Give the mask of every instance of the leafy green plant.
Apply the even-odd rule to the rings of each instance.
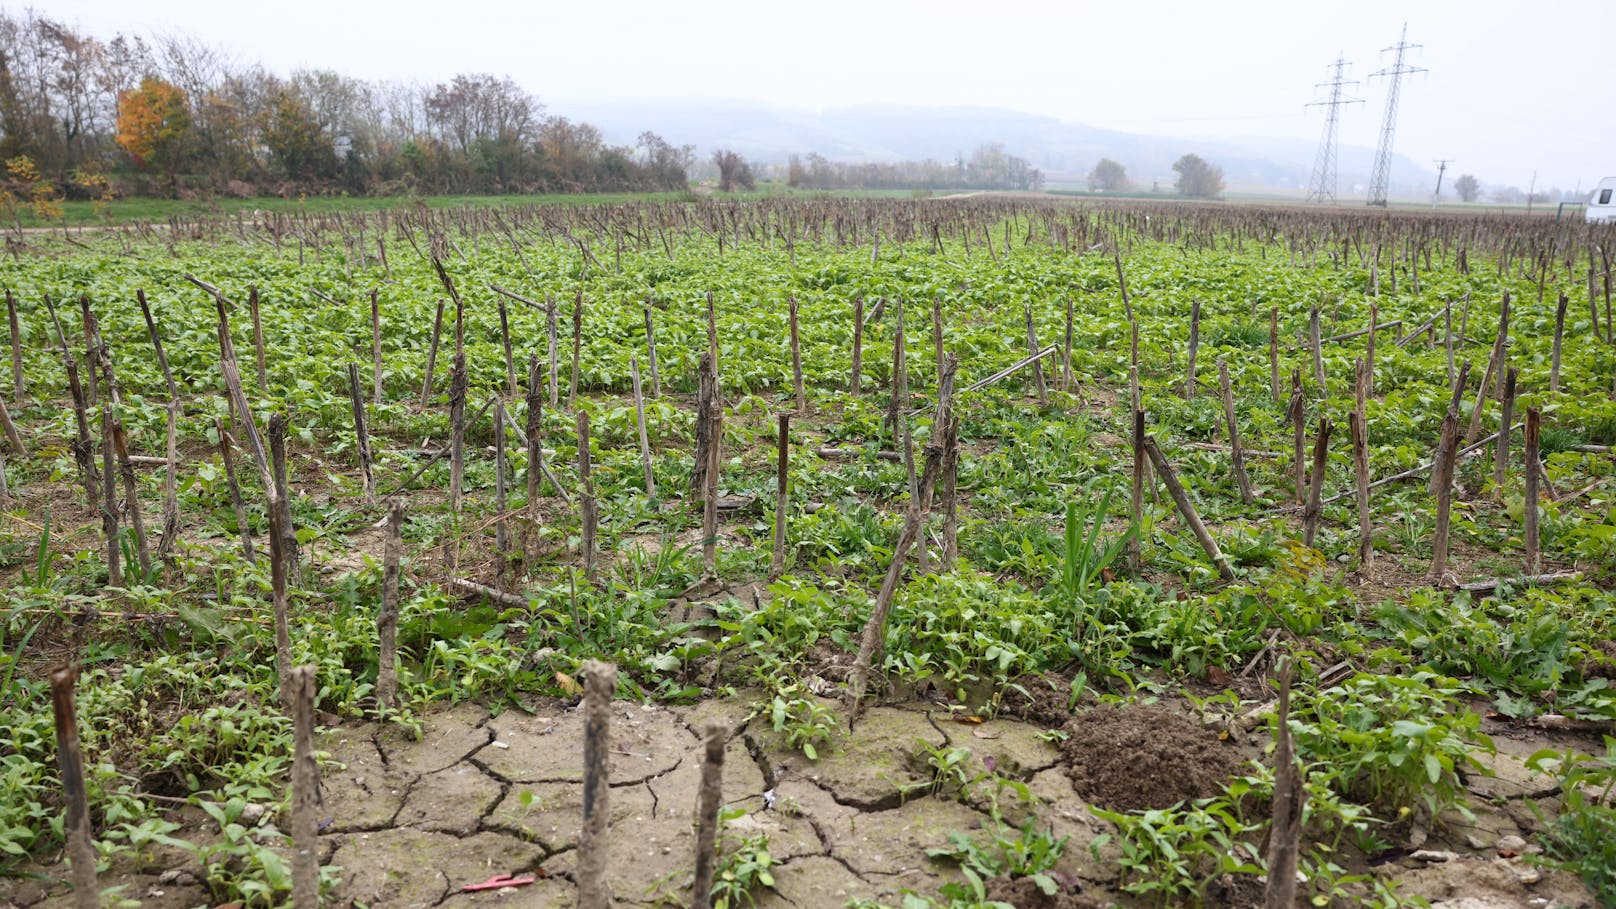
[[[1261,826],[1241,820],[1238,811],[1225,798],[1218,797],[1167,808],[1128,813],[1092,808],[1095,814],[1117,827],[1116,841],[1121,850],[1118,863],[1124,874],[1124,889],[1130,893],[1155,896],[1165,904],[1185,903],[1198,906],[1204,902],[1206,891],[1213,881],[1226,874],[1257,874],[1263,871],[1255,848],[1243,840]],[[1101,851],[1114,837],[1104,833],[1090,842],[1095,858],[1101,860]]]
[[[1595,757],[1568,749],[1564,751],[1542,750],[1528,758],[1526,765],[1529,769],[1552,774],[1558,778],[1563,802],[1558,813],[1546,822],[1547,830],[1543,838],[1547,863],[1579,875],[1601,905],[1616,903],[1616,803],[1611,799],[1616,790],[1616,738],[1605,736],[1606,755]]]
[[[711,893],[713,909],[735,909],[735,907],[755,905],[757,888],[773,889],[775,884],[772,870],[777,863],[768,849],[769,835],[761,833],[737,840],[727,835],[715,873]],[[721,821],[738,816],[739,812],[728,817],[721,817]]]
[[[776,733],[782,734],[790,747],[799,749],[811,760],[818,760],[817,746],[830,742],[843,730],[835,711],[809,695],[804,687],[796,682],[784,686],[775,694],[767,709],[770,723]]]

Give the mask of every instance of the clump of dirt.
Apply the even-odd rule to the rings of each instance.
[[[1070,683],[1053,674],[1024,678],[1018,687],[1005,691],[1002,714],[1019,718],[1051,728],[1059,728],[1073,716],[1069,706],[1070,694]]]
[[[1209,909],[1256,909],[1265,905],[1266,889],[1264,882],[1254,875],[1246,874],[1227,874],[1216,879],[1208,885],[1204,904]]]
[[[986,894],[988,901],[1002,902],[1020,909],[1102,909],[1112,905],[1112,901],[1097,898],[1081,892],[1075,881],[1060,884],[1055,894],[1045,894],[1031,878],[1022,877],[1014,878],[997,877],[986,880]]]
[[[1127,811],[1167,808],[1181,801],[1214,796],[1241,763],[1235,749],[1220,742],[1215,733],[1187,717],[1154,707],[1131,704],[1117,707],[1101,707],[1071,719],[1064,728],[1070,736],[1060,747],[1076,792],[1089,802],[1108,809]]]

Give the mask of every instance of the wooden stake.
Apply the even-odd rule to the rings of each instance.
[[[1529,575],[1541,572],[1541,556],[1539,536],[1539,494],[1538,471],[1531,468],[1539,463],[1540,409],[1536,407],[1528,407],[1526,414],[1524,444],[1526,460],[1523,519],[1526,570]]]
[[[269,517],[269,543],[271,566],[273,620],[275,627],[277,677],[283,708],[290,709],[291,703],[290,673],[292,669],[288,609],[288,563],[290,558],[286,541],[286,520],[279,501],[281,493],[277,485],[271,485],[265,490],[268,501],[266,509]],[[284,436],[284,419],[278,414],[270,420],[269,431],[272,446],[280,449],[275,440]],[[283,459],[277,458],[277,464],[283,463]]]
[[[1276,405],[1283,404],[1285,400],[1282,396],[1278,340],[1278,307],[1271,307],[1270,312],[1269,343],[1269,361],[1270,365],[1272,397]]]
[[[790,342],[796,410],[801,413],[807,414],[807,405],[804,391],[799,329],[799,310],[797,300],[793,294],[788,301],[788,314]]]
[[[546,316],[548,340],[549,403],[552,409],[559,409],[558,309],[553,296],[546,295]]]
[[[946,573],[952,571],[958,554],[957,534],[958,526],[957,501],[957,484],[959,455],[958,426],[959,420],[957,415],[951,413],[945,431],[945,448],[942,466],[942,482],[941,505],[944,514],[943,539],[941,558],[941,570]]]
[[[1318,428],[1313,452],[1312,467],[1307,503],[1303,514],[1305,546],[1313,547],[1322,512],[1322,488],[1326,470],[1328,450],[1328,441],[1332,431],[1332,425],[1329,419],[1321,416],[1318,421]]]
[[[1472,444],[1479,434],[1487,400],[1495,372],[1503,369],[1505,365],[1499,358],[1500,350],[1495,347],[1490,356],[1486,370],[1478,388],[1468,427],[1464,437],[1465,444]]]
[[[1062,388],[1070,394],[1076,386],[1072,368],[1072,354],[1074,334],[1074,302],[1071,295],[1067,294],[1065,298],[1065,318],[1064,331]],[[939,358],[941,355],[941,349],[939,345]]]
[[[934,434],[925,451],[926,464],[919,495],[911,496],[903,527],[892,554],[892,558],[863,633],[850,678],[846,704],[848,710],[856,713],[862,700],[875,655],[883,646],[885,624],[900,581],[909,549],[915,544],[941,468],[943,440],[947,432],[940,435]],[[938,402],[933,425],[946,427],[952,419],[952,394],[957,361],[950,356],[939,383]]]
[[[383,713],[393,710],[396,705],[396,644],[402,550],[402,532],[405,504],[402,500],[394,500],[389,506],[384,553],[383,593],[380,611],[377,618],[379,665],[376,692],[378,708]]]
[[[1519,368],[1509,367],[1505,382],[1500,425],[1494,457],[1494,486],[1493,497],[1495,501],[1501,501],[1503,497],[1503,488],[1506,480],[1509,457],[1510,427],[1512,422]],[[1532,468],[1529,463],[1526,468]]]
[[[494,403],[495,455],[495,512],[499,516],[495,523],[496,586],[504,590],[507,570],[511,561],[508,528],[504,516],[507,512],[507,441],[506,412],[503,400],[496,396]]]
[[[1458,409],[1451,402],[1443,421],[1438,451],[1438,459],[1432,473],[1436,499],[1436,525],[1433,538],[1433,555],[1429,580],[1438,585],[1447,583],[1447,567],[1451,513],[1451,501],[1458,436]],[[1464,376],[1465,368],[1461,367],[1460,375]]]
[[[1305,477],[1304,458],[1305,436],[1305,402],[1303,396],[1299,369],[1292,369],[1292,392],[1287,413],[1287,417],[1293,429],[1293,459],[1292,468],[1296,499],[1299,504],[1305,500]]]
[[[158,549],[158,558],[169,568],[173,567],[173,550],[178,537],[179,517],[177,497],[178,474],[177,439],[177,425],[180,414],[180,403],[172,399],[166,409],[166,448],[164,484],[164,499],[162,536]]]
[[[178,399],[179,393],[166,354],[162,345],[161,338],[143,289],[137,289],[136,294],[137,300],[141,308],[156,357],[164,376],[170,400]]]
[[[1460,364],[1459,370],[1454,377],[1451,389],[1448,410],[1457,413],[1465,391],[1471,365],[1467,360]],[[1437,493],[1437,484],[1439,480],[1437,473],[1434,469],[1428,484],[1428,493],[1434,497]],[[1444,453],[1440,446],[1436,451],[1433,463],[1433,467],[1441,462]],[[1441,442],[1439,436],[1439,446]]]
[[[1556,309],[1555,325],[1552,348],[1550,382],[1550,392],[1555,394],[1559,392],[1562,340],[1563,332],[1568,303],[1568,298],[1566,294],[1560,293]]]
[[[1310,312],[1309,329],[1309,340],[1316,383],[1319,388],[1319,394],[1324,396],[1326,379],[1322,357],[1322,348],[1320,328],[1320,312],[1318,307],[1313,307]]]
[[[379,407],[383,400],[383,359],[381,337],[381,322],[378,291],[372,288],[370,295],[373,370],[373,394],[372,403]],[[382,239],[378,236],[378,248],[381,248]],[[385,254],[383,260],[385,267]]]
[[[529,367],[529,378],[526,401],[527,407],[526,420],[527,430],[525,440],[527,458],[526,471],[526,492],[527,526],[524,532],[524,561],[527,572],[530,577],[535,567],[536,547],[540,525],[539,496],[543,472],[542,465],[543,453],[540,441],[543,396],[541,388],[541,364],[537,354],[530,356]]]
[[[773,554],[770,573],[770,578],[778,578],[784,571],[786,544],[786,527],[789,486],[789,413],[782,413],[778,415],[777,468],[777,497],[773,538]]]
[[[257,285],[249,286],[248,303],[252,322],[256,360],[256,374],[260,394],[267,394],[267,371],[266,354],[261,319],[259,295]],[[221,307],[223,301],[219,300]]]
[[[440,341],[445,305],[445,301],[441,298],[437,300],[436,312],[430,342],[429,353],[424,376],[421,395],[421,407],[428,406],[433,388],[433,382],[435,367]]]
[[[1232,457],[1232,467],[1242,502],[1247,505],[1252,504],[1253,498],[1244,458],[1232,394],[1230,378],[1226,360],[1220,357],[1218,362],[1220,387]]]
[[[467,364],[464,354],[457,354],[455,358],[449,396],[451,437],[450,442],[451,470],[449,496],[452,519],[458,536],[459,519],[463,504],[464,468],[465,403],[467,394]],[[457,563],[458,543],[450,540],[447,550],[449,567],[452,571]]]
[[[57,759],[65,805],[64,826],[67,852],[74,891],[73,904],[77,909],[99,909],[100,899],[96,868],[96,854],[92,834],[74,699],[74,687],[78,671],[72,666],[62,666],[49,673],[57,748]]]
[[[722,442],[722,406],[715,358],[710,348],[699,366],[698,412],[697,417],[699,435],[696,449],[700,480],[699,493],[703,508],[702,538],[704,578],[716,578],[717,508]]]
[[[645,415],[640,373],[636,356],[631,358],[631,375],[638,437],[648,499],[654,502],[657,498],[657,491],[653,469],[653,462]]]
[[[1265,888],[1264,909],[1291,909],[1295,902],[1297,872],[1307,793],[1297,766],[1288,724],[1291,692],[1291,665],[1287,658],[1281,676],[1276,732],[1274,794],[1272,801],[1272,820],[1267,858],[1269,871]]]
[[[357,452],[361,468],[363,497],[366,504],[375,502],[375,493],[372,464],[372,455],[365,417],[364,403],[359,384],[359,371],[357,363],[349,363],[348,370],[351,410],[354,422]]]
[[[1494,392],[1495,397],[1502,398],[1505,377],[1504,373],[1507,360],[1506,348],[1508,341],[1511,301],[1510,294],[1506,291],[1503,296],[1501,306],[1500,321],[1497,336],[1495,340],[1493,358],[1496,364],[1497,374],[1497,387]]]
[[[1182,516],[1204,550],[1215,565],[1221,577],[1232,582],[1235,578],[1232,566],[1219,548],[1202,521],[1172,467],[1153,439],[1145,434],[1143,441],[1145,451]]]
[[[1366,395],[1372,397],[1374,392],[1375,354],[1376,340],[1380,326],[1378,322],[1378,304],[1371,302],[1370,309],[1370,324],[1364,361],[1366,373],[1363,380]]]
[[[28,451],[4,401],[0,399],[0,428],[3,428],[4,434],[7,441],[20,457],[28,458]]]
[[[610,756],[610,710],[616,687],[617,671],[615,666],[591,659],[583,665],[585,733],[584,742],[583,819],[576,870],[578,909],[610,909],[613,901],[605,878],[608,847]]]
[[[316,666],[304,665],[293,669],[288,681],[293,719],[294,751],[291,779],[291,829],[293,849],[292,902],[294,909],[319,909],[319,866],[318,817],[321,805],[314,737],[314,715],[316,688]]]
[[[652,392],[654,397],[661,398],[661,392],[652,308],[648,300],[644,310],[644,316],[649,360],[648,361],[652,385]]]
[[[1190,335],[1187,360],[1186,375],[1183,394],[1185,398],[1194,398],[1196,391],[1196,365],[1199,342],[1201,311],[1201,303],[1198,299],[1192,302]]]
[[[595,581],[596,565],[596,542],[597,522],[596,503],[591,476],[591,457],[589,443],[590,422],[588,412],[581,410],[576,413],[578,452],[578,463],[582,525],[582,542],[585,579],[591,584]]]
[[[860,295],[854,298],[853,321],[853,340],[852,357],[850,373],[850,394],[854,397],[858,397],[861,390],[861,371],[864,319],[863,297]]]
[[[704,756],[696,807],[696,845],[691,905],[693,909],[710,909],[717,854],[716,845],[722,796],[722,774],[728,731],[722,724],[715,721],[706,725],[704,741]]]
[[[519,393],[510,336],[508,308],[504,295],[496,296],[500,322],[501,338],[507,377],[507,394],[514,400]]]
[[[291,511],[291,498],[288,482],[288,464],[285,447],[288,424],[284,415],[274,414],[267,425],[270,444],[270,456],[273,463],[273,498],[271,502],[281,516],[282,550],[287,578],[295,578],[299,573],[300,553]]]
[[[1353,458],[1356,502],[1359,521],[1360,540],[1359,544],[1360,574],[1366,578],[1372,576],[1373,556],[1372,520],[1369,503],[1369,492],[1370,480],[1367,446],[1368,442],[1366,407],[1368,379],[1368,369],[1366,361],[1358,361],[1355,372],[1357,376],[1355,408],[1349,416],[1349,431]]]
[[[1048,406],[1048,396],[1047,385],[1040,360],[1034,360],[1032,365],[1034,382],[1040,408]],[[1036,356],[1040,350],[1030,305],[1025,308],[1025,318],[1028,356]]]
[[[10,332],[11,354],[13,377],[13,403],[21,403],[27,396],[24,377],[21,342],[20,319],[15,296],[9,287],[5,292]]]
[[[571,366],[568,401],[568,410],[575,410],[580,378],[583,310],[583,294],[581,289],[576,293],[572,313],[572,343]]]
[[[1130,296],[1128,290],[1122,265],[1120,259],[1120,254],[1114,251],[1113,256],[1118,282],[1120,295],[1124,304],[1126,317],[1129,322],[1134,322],[1135,318]]]
[[[244,557],[248,563],[256,563],[252,532],[248,519],[235,467],[232,449],[232,441],[225,428],[222,418],[215,416],[215,428],[230,496],[241,536]]]

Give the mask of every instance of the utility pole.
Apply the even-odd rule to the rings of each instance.
[[[1371,74],[1371,78],[1383,76],[1390,78],[1387,101],[1383,119],[1379,144],[1373,167],[1368,202],[1370,206],[1386,207],[1388,193],[1392,150],[1402,76],[1428,71],[1424,68],[1411,66],[1405,63],[1407,51],[1421,47],[1406,41],[1406,21],[1398,43],[1382,50],[1395,52],[1394,62],[1392,66]]]
[[[1325,109],[1325,123],[1311,178],[1306,201],[1311,203],[1336,204],[1339,109],[1345,104],[1362,103],[1362,99],[1346,97],[1341,90],[1346,86],[1359,84],[1354,80],[1344,80],[1343,76],[1347,63],[1339,54],[1337,60],[1330,65],[1333,75],[1330,81],[1316,84],[1316,88],[1330,88],[1328,100],[1311,102],[1306,107],[1319,106]]]
[[[1533,197],[1535,194],[1535,189],[1536,171],[1534,170],[1527,195],[1527,201],[1526,214],[1530,216],[1532,209]]]
[[[1452,163],[1457,159],[1434,159],[1434,163],[1439,163],[1439,170],[1438,179],[1432,201],[1432,209],[1436,210],[1440,194],[1443,178],[1447,164]]]

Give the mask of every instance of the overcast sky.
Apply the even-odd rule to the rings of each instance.
[[[1395,149],[1418,161],[1455,158],[1454,170],[1504,184],[1575,187],[1616,173],[1616,115],[1610,103],[1616,76],[1616,1],[1526,2],[1477,1],[1213,2],[962,0],[811,0],[795,3],[644,0],[498,2],[282,0],[260,5],[212,0],[50,0],[40,9],[97,33],[181,31],[281,72],[301,66],[335,68],[355,76],[435,82],[462,71],[510,74],[560,114],[587,117],[588,100],[735,99],[814,109],[873,102],[1002,107],[1122,130],[1191,138],[1318,137],[1323,121],[1319,108],[1305,108],[1338,52],[1347,58],[1363,104],[1343,109],[1342,142],[1374,146],[1386,99],[1386,80],[1366,78],[1392,61],[1381,49],[1394,43],[1406,19],[1413,63],[1430,71],[1405,79]]]

